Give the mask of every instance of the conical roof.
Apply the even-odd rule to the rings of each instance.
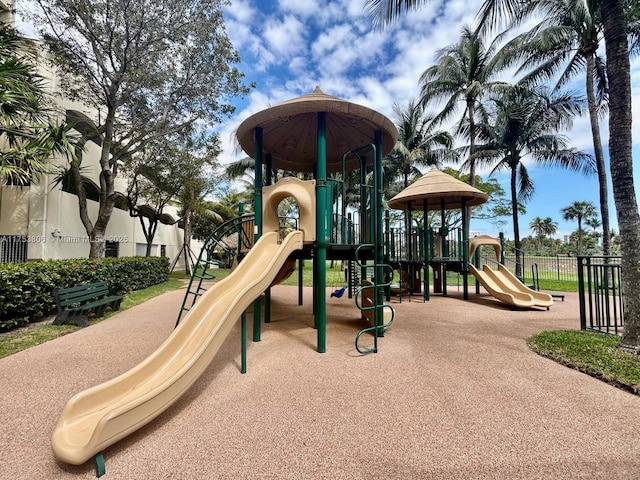
[[[342,170],[342,158],[345,152],[373,143],[376,129],[382,131],[382,155],[389,153],[395,145],[398,134],[395,126],[386,116],[372,109],[323,93],[317,86],[313,92],[284,102],[256,113],[242,122],[237,130],[237,138],[244,152],[253,158],[254,154],[254,129],[262,126],[263,154],[271,154],[273,167],[297,172],[311,172],[316,161],[317,153],[317,112],[326,112],[327,168],[327,172],[337,172]],[[346,166],[348,171],[359,167],[359,160],[351,155]]]
[[[393,209],[408,210],[411,202],[411,210],[423,210],[423,200],[427,199],[427,210],[440,210],[444,203],[444,210],[460,209],[464,198],[467,206],[474,206],[484,203],[489,199],[487,194],[439,170],[434,166],[430,171],[426,173],[419,179],[388,201],[388,206]]]

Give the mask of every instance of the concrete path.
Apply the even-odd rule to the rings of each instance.
[[[534,354],[526,345],[526,338],[545,329],[579,328],[577,296],[571,293],[548,310],[511,311],[484,294],[464,302],[454,290],[449,297],[434,297],[427,304],[419,301],[396,303],[396,322],[379,341],[379,353],[360,357],[353,347],[354,334],[363,326],[352,300],[330,298],[326,354],[316,354],[309,288],[305,292],[307,304],[298,307],[296,287],[274,287],[272,322],[263,326],[262,342],[248,344],[248,374],[239,374],[240,332],[238,324],[203,377],[177,403],[155,421],[105,451],[107,479],[541,479],[640,479],[640,398]],[[184,291],[170,292],[91,327],[0,360],[0,479],[93,479],[93,465],[71,466],[56,462],[50,446],[51,433],[65,402],[75,393],[120,374],[144,359],[171,333]]]

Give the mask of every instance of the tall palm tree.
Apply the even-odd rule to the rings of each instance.
[[[600,208],[603,228],[603,249],[606,256],[610,253],[610,238],[607,175],[599,124],[599,116],[606,112],[607,104],[607,81],[605,61],[598,53],[602,37],[602,24],[600,18],[600,6],[597,0],[548,0],[540,4],[541,16],[542,20],[530,31],[517,37],[513,42],[518,45],[524,66],[519,70],[535,66],[523,79],[524,83],[544,83],[557,76],[556,90],[562,88],[579,73],[584,72],[585,86],[596,166],[598,175]]]
[[[624,296],[625,328],[621,341],[621,347],[640,354],[640,296],[632,294],[640,290],[640,266],[637,261],[640,256],[640,215],[638,211],[633,175],[632,137],[631,131],[632,119],[632,108],[629,40],[627,35],[630,31],[638,33],[638,18],[639,10],[636,2],[628,0],[598,0],[605,42],[606,64],[609,87],[609,147],[610,169],[614,201],[618,220],[622,261],[621,261],[623,290],[630,293]],[[522,10],[534,11],[542,0],[523,2],[519,0],[486,0],[477,16],[480,24],[490,28],[506,24],[518,18],[522,18]],[[637,35],[630,45],[634,51],[640,48]],[[401,11],[391,9],[391,19]],[[408,2],[415,5],[419,2]]]
[[[627,293],[624,297],[625,327],[621,342],[621,347],[640,354],[640,296],[634,294],[640,290],[640,266],[637,261],[640,256],[640,218],[633,179],[633,164],[631,127],[632,123],[632,106],[629,52],[626,34],[625,0],[602,0],[601,8],[606,48],[607,68],[609,79],[609,136],[610,168],[621,242],[623,291]]]
[[[435,124],[432,116],[425,113],[423,104],[410,99],[407,105],[394,104],[393,109],[396,116],[396,123],[398,130],[398,139],[393,149],[385,158],[383,163],[385,175],[384,180],[385,195],[390,198],[410,185],[412,179],[422,175],[420,168],[432,165],[438,165],[445,160],[452,160],[456,158],[453,148],[453,136],[448,132],[435,129]],[[412,225],[410,211],[405,211],[405,228],[406,240],[408,245]]]
[[[543,230],[544,234],[546,237],[550,237],[556,233],[557,231],[558,223],[554,221],[551,217],[546,217],[543,221]]]
[[[553,95],[540,89],[531,90],[520,87],[512,87],[509,91],[494,99],[495,107],[490,123],[483,123],[479,132],[484,144],[478,146],[476,154],[479,162],[493,166],[491,174],[504,170],[510,171],[510,188],[512,205],[515,249],[520,249],[520,236],[518,218],[518,204],[527,202],[534,193],[535,187],[524,162],[525,158],[542,166],[554,166],[589,173],[594,170],[588,155],[567,146],[567,139],[558,132],[570,127],[573,116],[580,112],[580,102],[570,95]]]
[[[536,236],[538,241],[538,249],[540,250],[542,246],[542,240],[545,236],[545,226],[544,221],[541,217],[537,216],[530,222],[529,226]]]
[[[466,132],[469,141],[469,157],[466,163],[469,174],[470,184],[474,187],[475,173],[476,110],[488,93],[495,92],[498,87],[507,85],[502,81],[497,81],[496,77],[503,71],[506,65],[504,56],[499,54],[497,49],[498,37],[486,47],[482,36],[476,31],[465,25],[462,30],[460,41],[437,52],[437,64],[426,69],[420,77],[422,103],[427,104],[444,101],[444,106],[434,120],[440,122],[446,121],[456,112],[459,102],[464,104],[463,114],[459,122],[458,133]]]
[[[582,227],[583,221],[594,218],[597,214],[597,210],[594,204],[588,201],[575,201],[570,205],[562,209],[561,211],[565,220],[570,221],[576,220],[578,225],[577,235],[578,233],[577,254],[581,256],[583,246],[584,232]]]

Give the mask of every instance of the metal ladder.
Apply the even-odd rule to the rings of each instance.
[[[198,298],[204,294],[206,287],[202,284],[206,280],[212,280],[216,278],[214,272],[211,271],[213,266],[219,266],[221,262],[216,258],[222,254],[240,259],[244,251],[248,250],[253,244],[253,229],[254,217],[251,213],[233,218],[223,223],[214,230],[205,241],[193,269],[175,326],[177,327],[184,313],[189,311],[195,304]],[[237,244],[233,245],[231,236],[237,234]]]
[[[377,353],[378,349],[378,338],[383,336],[385,330],[391,326],[394,320],[395,312],[392,306],[388,303],[376,304],[378,299],[384,298],[384,295],[379,290],[390,286],[391,280],[377,284],[374,282],[369,285],[361,284],[357,290],[355,296],[355,301],[356,305],[361,312],[374,311],[379,307],[379,320],[374,322],[373,326],[362,329],[355,337],[355,348],[360,354]],[[365,247],[375,248],[374,244],[361,244],[356,250],[354,263],[364,272],[368,269],[382,268],[389,271],[390,275],[382,275],[383,278],[392,278],[393,269],[389,264],[375,264],[368,265],[359,260],[359,256],[360,250]],[[372,348],[360,348],[359,341],[361,336],[368,332],[373,332],[374,343]],[[366,294],[366,292],[372,290],[372,296],[373,300],[372,305],[362,305],[361,297]],[[389,321],[384,324],[384,309],[390,309],[391,315]],[[363,275],[363,281],[366,280],[367,275]]]

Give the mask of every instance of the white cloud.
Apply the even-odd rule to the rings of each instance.
[[[276,56],[282,56],[284,61],[294,54],[306,49],[306,44],[304,24],[293,15],[287,15],[281,20],[274,18],[268,20],[264,32],[264,38],[268,45]]]

